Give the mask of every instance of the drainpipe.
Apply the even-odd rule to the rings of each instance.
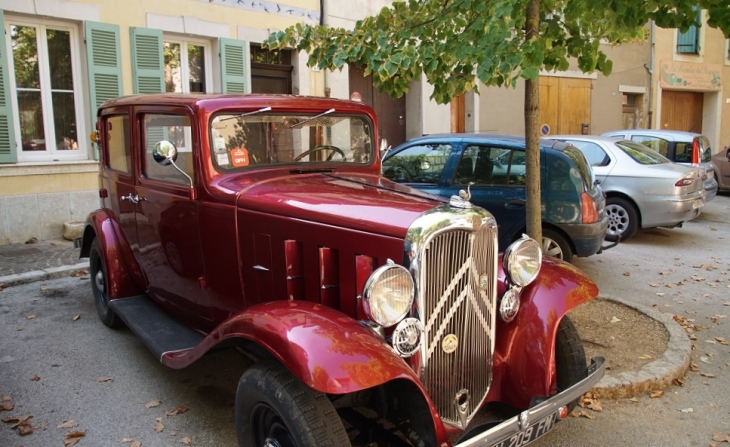
[[[331,97],[331,90],[329,86],[330,80],[329,78],[330,74],[329,70],[324,69],[324,97]],[[328,26],[328,20],[325,20],[326,9],[325,0],[320,0],[320,25],[324,26]]]
[[[653,77],[655,61],[655,23],[652,19],[650,26],[650,64],[648,68],[645,64],[644,66],[647,71],[649,75],[649,105],[647,115],[647,121],[648,119],[647,128],[652,130],[653,116],[653,112],[652,108],[654,103],[653,92]]]

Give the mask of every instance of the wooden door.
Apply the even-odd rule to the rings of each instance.
[[[390,146],[394,147],[406,141],[406,113],[405,96],[397,99],[391,98],[387,93],[378,91],[373,85],[371,75],[364,77],[364,69],[351,66],[349,68],[349,86],[350,94],[356,92],[360,94],[363,103],[370,105],[374,110],[378,118],[378,124],[380,131],[379,139],[385,138]]]
[[[687,131],[702,133],[703,93],[697,92],[679,91],[663,90],[662,94],[661,129]]]
[[[539,81],[540,95],[540,125],[547,124],[550,128],[550,134],[581,134],[584,125],[588,126],[588,132],[590,132],[591,79],[566,78],[542,76]]]
[[[451,122],[450,129],[451,133],[461,133],[465,132],[465,94],[462,93],[451,100],[450,104],[451,118]]]

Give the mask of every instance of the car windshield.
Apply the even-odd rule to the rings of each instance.
[[[628,141],[621,141],[614,144],[638,163],[644,165],[651,165],[671,162],[667,158],[650,148],[641,144]]]
[[[313,164],[334,163],[369,164],[374,158],[372,127],[370,121],[365,116],[338,115],[334,109],[312,114],[280,114],[264,113],[260,111],[216,114],[211,120],[210,131],[212,155],[215,165],[224,171],[276,165],[295,164]]]

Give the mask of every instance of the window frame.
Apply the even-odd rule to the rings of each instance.
[[[190,88],[188,66],[188,45],[203,46],[205,54],[203,59],[205,80],[204,84],[205,88],[205,93],[212,93],[215,87],[213,81],[214,77],[213,68],[213,46],[211,41],[204,39],[197,39],[163,32],[162,44],[164,53],[166,43],[180,44],[180,76],[182,80],[182,93],[187,94],[191,93]],[[164,55],[163,58],[163,71],[167,67],[164,63]],[[167,90],[167,86],[165,82],[165,90]]]
[[[44,19],[28,19],[5,15],[5,31],[7,37],[8,75],[12,112],[16,118],[20,116],[12,43],[11,26],[32,27],[36,29],[36,34],[39,64],[39,78],[41,105],[43,113],[43,122],[45,141],[55,141],[51,146],[42,151],[23,151],[22,147],[21,128],[20,120],[14,120],[14,133],[17,144],[17,162],[48,162],[88,160],[90,157],[86,123],[87,119],[84,86],[84,76],[81,65],[81,50],[79,42],[80,30],[76,24],[67,22]],[[76,142],[77,150],[60,150],[56,148],[56,140],[53,112],[52,94],[47,37],[47,28],[69,32],[69,45],[71,56],[71,68],[77,138]]]
[[[696,18],[699,26],[692,25],[686,32],[681,32],[681,30],[677,29],[675,50],[677,54],[698,55],[700,52],[700,33],[702,20],[701,17],[702,12],[698,5],[693,6],[693,8],[696,12],[697,16]],[[690,43],[680,43],[681,37],[685,37],[688,40],[693,37],[693,42],[690,49]],[[680,48],[680,46],[687,47],[685,48]]]

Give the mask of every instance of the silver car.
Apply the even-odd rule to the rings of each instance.
[[[716,196],[718,189],[718,183],[715,178],[712,160],[712,151],[709,140],[704,135],[691,132],[668,130],[636,129],[630,129],[603,133],[602,136],[626,139],[638,142],[655,150],[675,163],[694,166],[699,166],[704,169],[704,184],[707,195],[706,201],[710,201]]]
[[[639,228],[666,227],[677,227],[699,215],[706,200],[706,193],[703,184],[704,171],[696,166],[685,166],[673,163],[665,157],[643,145],[632,141],[605,137],[574,135],[557,135],[549,138],[570,143],[582,151],[591,165],[596,179],[601,185],[607,196],[606,203],[606,212],[610,218],[607,239],[612,240],[620,239],[625,240],[634,235]]]
[[[712,161],[717,182],[720,191],[730,191],[730,147],[726,147],[723,151],[719,152],[712,157]]]

